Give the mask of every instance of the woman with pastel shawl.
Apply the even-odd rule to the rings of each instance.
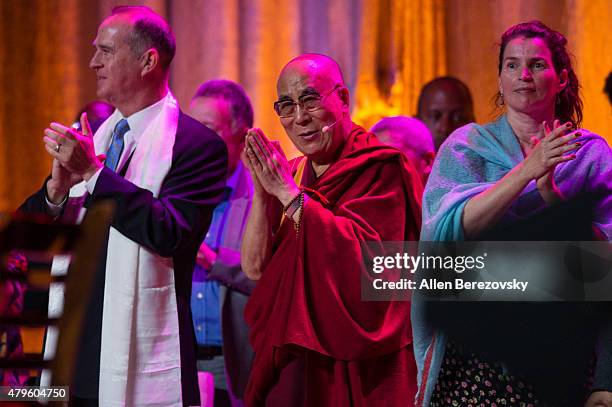
[[[612,237],[612,154],[605,140],[584,129],[577,129],[582,119],[582,103],[578,94],[579,85],[565,46],[566,38],[537,20],[512,26],[502,36],[499,58],[499,93],[496,99],[507,111],[494,122],[481,126],[473,123],[456,130],[441,147],[425,190],[421,241],[482,240],[608,240]],[[411,309],[419,388],[416,401],[417,406],[464,405],[582,405],[593,406],[612,397],[612,328],[609,320],[600,316],[610,310],[609,305],[600,305],[595,313],[593,304],[513,303],[428,303],[416,300]]]

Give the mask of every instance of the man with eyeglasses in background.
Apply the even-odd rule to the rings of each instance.
[[[421,219],[420,199],[422,188],[419,176],[403,154],[380,143],[373,135],[351,121],[349,95],[338,64],[326,55],[306,54],[291,60],[281,72],[277,85],[278,99],[274,107],[287,134],[303,156],[288,162],[280,148],[272,144],[259,128],[248,131],[243,160],[254,180],[255,192],[241,251],[241,263],[246,276],[259,281],[247,305],[245,316],[250,328],[255,355],[245,401],[248,406],[330,406],[369,405],[402,406],[415,395],[416,387],[416,368],[413,354],[408,302],[394,301],[363,302],[361,298],[361,276],[370,277],[364,266],[360,243],[366,241],[401,241],[418,239]]]

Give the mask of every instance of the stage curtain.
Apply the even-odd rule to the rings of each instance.
[[[38,187],[50,170],[51,160],[42,145],[43,131],[52,120],[71,124],[83,96],[82,85],[85,74],[89,74],[83,67],[82,55],[85,47],[90,48],[90,38],[84,37],[84,32],[98,18],[85,13],[78,0],[18,0],[0,1],[0,37],[2,41],[0,54],[0,211],[12,211],[30,193]]]
[[[172,2],[170,14],[179,46],[171,83],[181,103],[185,108],[200,83],[213,78],[224,78],[236,81],[244,86],[254,105],[256,127],[261,127],[270,138],[279,140],[288,157],[294,156],[298,153],[286,136],[272,107],[276,97],[276,82],[280,71],[286,62],[304,52],[326,53],[336,59],[343,68],[350,87],[354,82],[359,48],[357,38],[360,26],[359,13],[361,3],[348,0],[275,1],[267,0],[211,0],[190,2],[190,7],[179,1]]]
[[[582,126],[606,138],[608,143],[612,143],[612,107],[603,91],[605,79],[612,70],[612,1],[606,0],[570,0],[566,7],[568,13],[566,34],[568,34],[569,45],[575,56],[577,74],[581,84],[585,115]]]
[[[199,83],[212,78],[230,78],[244,85],[254,104],[256,125],[274,139],[278,139],[290,157],[298,154],[285,135],[272,108],[276,95],[276,79],[281,68],[289,59],[303,52],[320,52],[330,55],[340,63],[352,96],[354,120],[367,127],[385,115],[414,115],[419,90],[424,83],[436,76],[446,74],[457,76],[468,84],[474,94],[477,122],[487,122],[494,116],[491,99],[497,88],[497,43],[502,32],[512,24],[536,17],[567,35],[582,85],[585,104],[584,126],[611,140],[612,132],[611,109],[602,91],[605,78],[612,66],[611,37],[612,2],[605,0],[344,0],[150,0],[146,1],[92,0],[1,0],[0,5],[0,80],[0,211],[10,211],[39,186],[49,171],[51,162],[42,145],[43,130],[52,120],[70,124],[80,107],[95,97],[95,76],[87,66],[93,50],[91,46],[99,22],[117,4],[147,4],[169,20],[177,37],[177,53],[171,76],[171,88],[185,110]]]
[[[361,35],[359,40],[361,51],[356,96],[356,104],[353,114],[354,120],[368,128],[384,116],[413,115],[416,111],[416,104],[421,86],[429,80],[446,73],[446,59],[445,10],[444,3],[439,0],[365,0]]]

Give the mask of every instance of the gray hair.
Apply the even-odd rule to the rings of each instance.
[[[160,16],[147,6],[119,6],[114,8],[111,13],[112,16],[125,15],[130,15],[133,19],[133,28],[127,38],[127,42],[133,52],[137,55],[141,55],[148,49],[153,48],[157,50],[160,56],[160,65],[165,72],[168,70],[176,52],[176,43],[174,35],[168,23]]]
[[[252,105],[248,96],[242,87],[238,84],[229,80],[218,79],[212,80],[202,83],[194,95],[193,99],[201,97],[222,98],[230,104],[231,112],[235,128],[241,127],[245,128],[249,128],[253,127],[254,115]]]
[[[395,136],[393,145],[403,151],[410,150],[414,151],[418,156],[422,156],[427,153],[435,151],[433,140],[431,133],[424,123],[415,118],[403,116],[396,116],[394,117],[387,117],[382,119],[373,126],[370,131],[378,135],[384,132],[389,132],[394,134]]]

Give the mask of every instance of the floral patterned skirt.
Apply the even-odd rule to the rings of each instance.
[[[509,406],[532,407],[540,404],[533,391],[532,387],[511,375],[505,374],[501,364],[489,363],[480,359],[474,354],[467,355],[452,341],[448,341],[438,380],[433,393],[430,407],[462,406],[471,407],[490,407]]]

